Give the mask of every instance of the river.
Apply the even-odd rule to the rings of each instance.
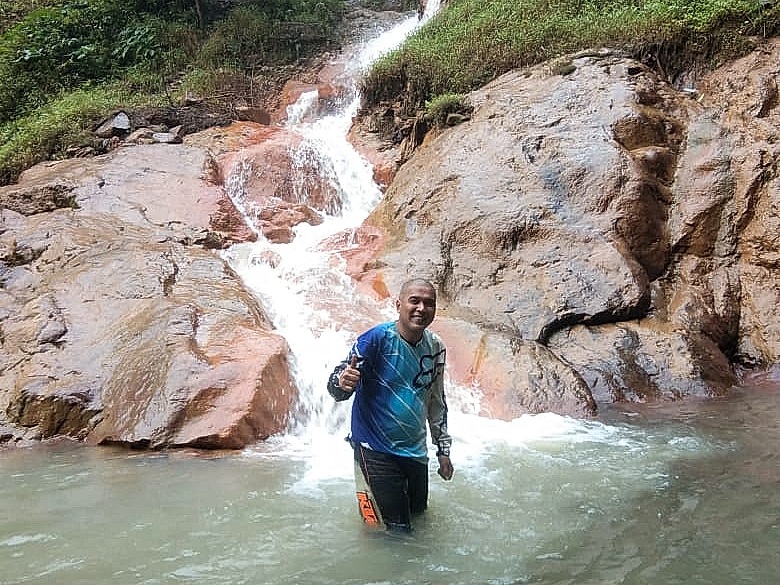
[[[253,243],[234,246],[224,256],[256,294],[291,347],[292,367],[301,398],[288,432],[238,453],[142,452],[64,444],[3,451],[0,456],[0,585],[174,584],[465,584],[506,585],[521,584],[774,584],[780,571],[780,405],[780,382],[776,379],[735,391],[729,398],[658,406],[603,407],[597,420],[581,421],[551,414],[529,415],[507,422],[478,417],[479,389],[448,386],[455,477],[445,484],[432,471],[430,508],[410,536],[393,536],[366,528],[357,515],[350,448],[344,441],[350,404],[335,404],[324,390],[325,377],[346,352],[357,331],[339,320],[344,309],[372,315],[392,315],[391,307],[360,298],[333,248],[324,249],[321,242],[358,226],[381,197],[369,167],[350,147],[345,137],[359,101],[356,95],[338,112],[321,117],[311,115],[312,95],[304,96],[290,111],[290,126],[303,137],[302,152],[317,154],[345,201],[344,211],[316,226],[300,226],[292,244]],[[352,60],[356,72],[419,25],[413,16],[362,47]],[[241,206],[240,162],[231,182],[234,201]]]
[[[504,424],[464,414],[453,416],[455,477],[448,484],[432,476],[431,507],[410,536],[394,537],[365,528],[357,514],[349,449],[337,434],[305,449],[283,438],[229,456],[142,452],[69,446],[6,451],[0,459],[0,583],[52,585],[251,584],[469,584],[681,584],[732,585],[739,583],[773,585],[780,573],[780,383],[756,389],[743,389],[729,398],[691,404],[607,410],[597,421],[582,422],[554,415],[525,416]]]

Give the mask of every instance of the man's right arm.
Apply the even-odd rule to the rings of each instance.
[[[337,401],[342,401],[348,399],[352,394],[352,393],[341,388],[340,383],[340,376],[346,369],[349,364],[348,360],[344,360],[335,368],[329,377],[327,387],[329,394]]]

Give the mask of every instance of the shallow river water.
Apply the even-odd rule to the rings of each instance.
[[[349,448],[337,434],[323,436],[314,444],[281,437],[240,453],[210,457],[189,453],[151,453],[67,446],[0,452],[0,584],[125,585],[189,583],[198,584],[516,584],[775,584],[780,573],[780,387],[742,390],[730,398],[688,405],[606,411],[598,421],[578,421],[554,415],[524,416],[512,422],[491,421],[468,415],[453,416],[455,478],[446,484],[431,471],[431,507],[410,536],[396,537],[365,528],[357,513]]]

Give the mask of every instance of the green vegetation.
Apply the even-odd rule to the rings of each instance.
[[[382,58],[362,80],[363,106],[370,107],[379,103],[400,101],[407,115],[412,115],[434,96],[449,93],[466,93],[514,68],[532,65],[576,51],[602,47],[619,49],[666,74],[672,80],[681,72],[746,53],[753,45],[753,37],[778,34],[780,30],[780,1],[764,5],[758,0],[517,0],[449,0],[442,10],[401,47]],[[561,75],[571,71],[563,68]]]
[[[11,182],[26,167],[46,158],[63,156],[70,146],[84,143],[86,133],[113,109],[174,103],[188,92],[225,104],[240,100],[249,105],[264,98],[261,88],[274,86],[264,77],[278,67],[318,53],[339,42],[338,33],[347,2],[343,0],[1,0],[0,5],[0,184]],[[365,107],[398,100],[406,116],[424,109],[429,120],[438,126],[468,114],[465,94],[511,69],[554,59],[551,70],[563,76],[575,70],[566,54],[605,46],[621,50],[664,73],[672,81],[682,72],[711,65],[747,52],[758,38],[780,33],[780,1],[740,0],[449,0],[441,11],[397,50],[380,59],[361,82]],[[362,0],[361,5],[383,10],[389,2],[385,0]],[[417,0],[403,0],[403,7],[414,10]]]
[[[338,41],[337,33],[344,9],[344,0],[246,0],[239,3],[214,0],[5,0],[0,5],[0,185],[13,181],[20,171],[34,162],[60,154],[63,148],[112,110],[131,104],[157,104],[162,97],[171,101],[188,91],[197,90],[206,97],[217,89],[224,100],[243,97],[243,88],[252,85],[252,78],[261,67],[284,65],[316,54]]]
[[[438,127],[442,127],[446,125],[453,114],[459,117],[470,115],[473,109],[464,95],[460,94],[447,93],[437,96],[426,102],[425,107],[426,117],[433,126]]]
[[[111,86],[101,86],[88,89],[81,89],[65,94],[61,98],[53,100],[27,116],[0,125],[0,185],[12,182],[20,172],[41,160],[41,153],[62,153],[69,145],[89,143],[85,129],[90,127],[106,113],[120,104],[128,107],[135,105],[132,97],[121,93]]]

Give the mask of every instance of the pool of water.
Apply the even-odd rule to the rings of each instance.
[[[0,451],[0,585],[28,583],[65,585],[190,583],[207,584],[547,584],[774,584],[780,571],[780,406],[780,388],[742,389],[729,399],[679,405],[608,410],[598,421],[578,421],[554,415],[525,416],[509,423],[464,415],[452,416],[454,481],[441,482],[431,467],[431,506],[411,536],[393,536],[364,527],[357,514],[349,448],[338,435],[325,435],[305,443],[281,436],[240,453],[202,454],[187,452],[155,453],[66,445]]]

